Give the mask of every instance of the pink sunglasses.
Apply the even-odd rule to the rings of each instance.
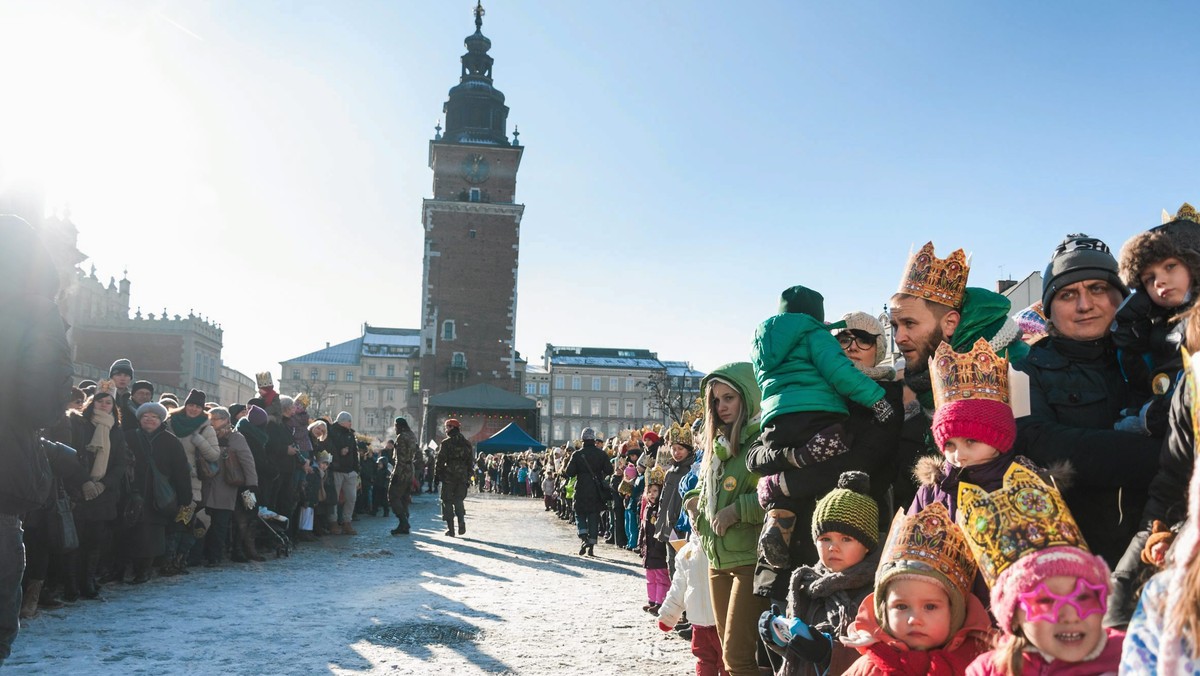
[[[1018,598],[1025,611],[1027,621],[1038,621],[1057,622],[1063,606],[1068,605],[1074,607],[1080,620],[1093,614],[1105,612],[1106,607],[1107,587],[1103,585],[1094,585],[1079,577],[1074,591],[1067,595],[1059,595],[1047,589],[1044,582],[1031,591],[1020,594]]]

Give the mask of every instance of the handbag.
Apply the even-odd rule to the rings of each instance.
[[[227,449],[225,449],[221,457],[221,475],[226,484],[235,487],[241,487],[245,485],[246,478],[244,470],[236,455]]]
[[[221,474],[221,470],[219,461],[207,461],[197,452],[195,463],[198,477],[204,480],[212,479]]]
[[[613,499],[611,486],[601,481],[596,475],[587,461],[586,456],[580,459],[585,468],[586,467],[597,492],[597,497],[601,504],[601,509],[608,509]]]
[[[67,495],[60,482],[56,480],[57,494],[49,523],[49,537],[51,548],[56,551],[69,552],[78,549],[79,541],[72,511],[71,499]]]
[[[161,515],[171,519],[175,517],[179,509],[176,493],[166,476],[158,469],[152,457],[146,459],[151,469],[152,495],[155,510]]]

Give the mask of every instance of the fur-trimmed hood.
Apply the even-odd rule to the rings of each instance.
[[[932,486],[939,485],[953,474],[958,480],[962,480],[961,471],[951,466],[940,456],[927,455],[919,458],[913,470],[913,476],[921,486]],[[1049,467],[1042,468],[1024,456],[1016,455],[1013,460],[1037,472],[1042,478],[1047,479],[1061,491],[1071,487],[1076,470],[1068,460],[1051,463]],[[1002,463],[1006,472],[1009,463]],[[997,460],[1005,458],[1004,454]]]

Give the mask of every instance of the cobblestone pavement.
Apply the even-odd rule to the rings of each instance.
[[[578,558],[574,528],[544,510],[540,500],[472,494],[467,501],[467,535],[456,538],[445,537],[435,495],[418,495],[412,509],[413,535],[391,537],[394,519],[360,517],[357,536],[335,536],[298,548],[289,559],[193,570],[191,575],[154,580],[143,586],[107,586],[102,602],[83,601],[59,611],[45,611],[24,628],[4,669],[5,673],[154,674],[480,674],[624,674],[654,676],[695,673],[687,641],[658,631],[654,618],[641,611],[645,595],[644,574],[634,554],[601,543],[595,559]]]

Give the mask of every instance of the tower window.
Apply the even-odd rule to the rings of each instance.
[[[481,190],[478,188],[470,188],[469,193],[469,201],[474,202],[481,202]]]
[[[443,322],[442,331],[442,339],[447,341],[454,340],[456,336],[455,325],[455,320],[447,320]]]
[[[475,239],[477,235],[477,231],[475,229],[471,229],[468,234],[470,239]]]
[[[461,352],[455,352],[452,356],[452,366],[456,368],[465,368],[466,365],[465,354]]]

